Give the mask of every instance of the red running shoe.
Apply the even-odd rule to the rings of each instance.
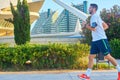
[[[118,79],[116,80],[120,80],[120,72],[118,72]]]
[[[79,78],[85,80],[90,80],[90,77],[85,74],[80,74],[82,75],[78,75]]]

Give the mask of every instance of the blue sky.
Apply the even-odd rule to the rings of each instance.
[[[111,7],[112,9],[112,6],[117,4],[118,5],[120,6],[120,0],[85,0],[88,1],[88,8],[90,4],[90,3],[94,3],[98,4],[99,10],[98,8],[98,13],[104,8],[110,9]],[[60,12],[64,9],[62,7],[58,5],[54,2],[51,0],[45,0],[45,1],[40,11],[40,12],[45,11],[47,11],[48,7],[49,8],[53,10],[58,10]],[[64,2],[70,5],[71,3],[78,4],[82,3],[84,0],[63,0]]]

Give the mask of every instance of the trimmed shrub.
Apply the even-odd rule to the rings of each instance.
[[[1,44],[3,43],[0,43],[0,47],[8,47],[10,45],[6,43]]]
[[[120,59],[120,39],[114,39],[110,41],[110,44],[112,51],[111,55],[116,58],[119,59]]]
[[[86,44],[79,44],[81,43],[73,44],[63,44],[53,43],[55,44],[38,45],[34,44],[18,45],[20,46],[10,47],[0,46],[0,69],[3,70],[31,70],[52,69],[86,69],[87,67],[87,63],[88,62],[87,55],[88,57],[90,47]],[[26,63],[29,59],[32,62],[28,64],[26,64]]]
[[[108,64],[104,63],[99,63],[98,68],[100,70],[109,69]],[[115,66],[111,65],[110,64],[110,69],[115,69]],[[93,69],[97,69],[97,67],[95,63]]]

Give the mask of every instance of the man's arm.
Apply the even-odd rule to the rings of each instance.
[[[96,29],[97,28],[92,28],[89,23],[83,22],[82,21],[82,26],[84,26],[82,29],[84,30],[86,28],[92,31],[95,31]]]
[[[105,30],[109,28],[107,24],[103,21],[102,25],[103,25],[104,30]]]
[[[92,31],[96,31],[96,28],[92,28],[89,23],[88,25],[87,23],[86,28]]]

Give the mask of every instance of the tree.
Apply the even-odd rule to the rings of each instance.
[[[19,0],[18,0],[17,4],[17,8],[16,11],[12,3],[10,3],[11,7],[11,11],[13,16],[13,19],[8,19],[8,21],[13,23],[14,25],[14,35],[15,43],[18,45],[25,44],[26,42],[30,42],[30,19],[29,10],[27,2],[27,0],[23,0],[22,2]]]
[[[112,8],[109,10],[104,9],[100,12],[102,13],[100,14],[103,20],[104,21],[109,25],[109,29],[105,31],[107,32],[106,33],[107,35],[109,40],[111,40],[115,38],[118,39],[120,39],[120,6],[116,5],[114,5],[113,8]]]

